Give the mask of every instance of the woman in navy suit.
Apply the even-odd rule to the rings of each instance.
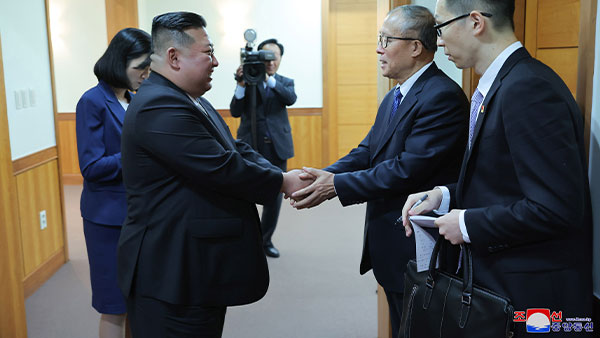
[[[99,330],[99,337],[123,337],[125,331],[126,305],[117,284],[116,267],[116,250],[122,224],[126,215],[126,195],[122,180],[121,159],[121,132],[124,115],[132,96],[130,91],[138,89],[144,79],[148,77],[150,61],[151,39],[150,34],[135,28],[125,28],[117,33],[110,43],[105,52],[94,66],[94,73],[98,79],[98,85],[85,92],[76,106],[76,129],[79,163],[84,180],[80,205],[90,268],[90,275],[92,291],[92,305],[101,315]]]

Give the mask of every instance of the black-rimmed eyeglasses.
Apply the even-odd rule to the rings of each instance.
[[[441,28],[448,25],[453,22],[467,17],[472,13],[468,13],[456,17],[434,26],[434,30],[435,28],[437,33],[438,38],[442,36],[442,33]],[[488,13],[481,12],[481,16],[482,15],[486,17],[492,17],[492,14]]]
[[[384,49],[387,48],[390,39],[399,40],[411,41],[416,40],[421,41],[418,39],[412,38],[400,37],[386,36],[382,34],[379,34],[378,39],[378,44],[382,46]]]

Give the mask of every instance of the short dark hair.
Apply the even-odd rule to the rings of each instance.
[[[434,27],[435,23],[435,19],[432,13],[425,7],[417,5],[405,5],[394,8],[388,15],[401,15],[402,19],[402,27],[398,27],[401,33],[409,31],[414,31],[426,50],[433,52],[437,51],[437,35],[436,30]]]
[[[142,55],[151,53],[151,38],[149,34],[142,30],[135,28],[125,28],[120,31],[113,37],[104,53],[96,63],[93,70],[98,80],[103,81],[115,88],[125,88],[132,90],[131,84],[126,74],[126,70],[131,60],[138,58]],[[144,62],[136,67],[142,69],[147,67],[151,64],[149,56]]]
[[[152,49],[154,53],[162,51],[170,47],[169,42],[175,43],[177,47],[187,47],[195,42],[194,38],[183,31],[190,28],[205,28],[207,25],[206,20],[201,16],[195,13],[189,12],[169,12],[154,17],[152,23]]]
[[[280,56],[283,56],[284,52],[284,48],[282,44],[278,42],[275,38],[271,38],[264,41],[259,44],[257,49],[260,50],[267,44],[274,44],[278,46],[280,50]]]
[[[446,8],[458,15],[467,14],[474,10],[493,14],[490,19],[494,26],[498,29],[506,28],[510,27],[514,32],[514,22],[515,0],[446,0]]]

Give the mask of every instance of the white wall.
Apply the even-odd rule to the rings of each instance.
[[[458,69],[453,62],[449,61],[445,55],[444,56],[443,48],[438,48],[434,60],[437,66],[462,87],[462,70]],[[418,5],[428,8],[435,15],[435,8],[436,0],[413,0],[412,3]]]
[[[50,72],[46,23],[45,4],[44,0],[22,0],[18,1],[0,1],[0,33],[2,41],[2,49],[7,105],[8,124],[12,159],[17,159],[56,145]],[[17,102],[23,103],[22,97],[26,100],[26,107],[17,108]]]
[[[220,64],[213,75],[213,88],[205,96],[217,109],[228,109],[235,87],[233,74],[240,63],[240,48],[246,44],[242,33],[248,28],[254,28],[257,32],[256,45],[267,38],[277,38],[286,48],[278,73],[294,79],[298,99],[293,107],[322,107],[322,101],[321,4],[321,0],[306,0],[300,1],[284,0],[221,0],[217,1],[199,0],[138,0],[140,28],[150,32],[152,19],[156,15],[173,11],[190,11],[202,15],[207,21],[207,31],[215,46],[215,54]]]
[[[593,255],[594,259],[594,293],[597,298],[600,298],[600,20],[597,20],[596,25],[595,59],[593,89],[593,98],[591,122],[590,152],[589,165],[589,175],[592,200],[592,209],[594,212],[594,251]],[[600,7],[598,7],[597,18],[600,18]]]
[[[103,53],[107,46],[106,14],[104,0],[50,0],[50,20],[54,57],[56,96],[58,112],[75,112],[76,105],[83,92],[97,84],[97,80],[93,73],[93,66]]]

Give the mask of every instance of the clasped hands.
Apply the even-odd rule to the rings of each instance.
[[[282,190],[285,198],[290,198],[292,206],[297,209],[311,208],[320,204],[324,201],[332,198],[336,196],[334,185],[334,174],[320,169],[310,168],[305,167],[301,170],[297,169],[284,173],[284,182],[282,186]]]

